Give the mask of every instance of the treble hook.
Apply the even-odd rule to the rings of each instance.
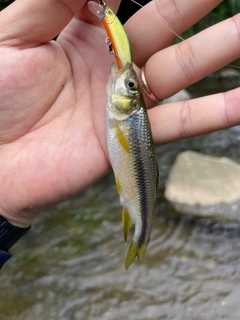
[[[102,7],[106,7],[106,3],[104,1],[100,0],[99,6],[100,5]]]
[[[119,57],[114,51],[112,44],[112,43],[109,37],[107,37],[105,41],[108,46],[109,52],[109,53],[114,55],[115,57],[119,59],[120,63],[121,61]]]
[[[112,43],[109,37],[107,37],[105,41],[108,46],[109,52],[111,54],[115,54],[112,46]]]

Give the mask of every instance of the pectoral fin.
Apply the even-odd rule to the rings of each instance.
[[[125,244],[127,241],[127,239],[129,231],[133,224],[133,221],[129,213],[126,208],[123,208],[122,213],[122,217],[123,231]]]
[[[119,143],[122,147],[127,153],[130,153],[130,150],[127,142],[118,124],[116,120],[113,122],[113,126],[115,133],[116,137]]]

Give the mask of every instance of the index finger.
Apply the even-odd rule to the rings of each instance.
[[[220,3],[223,1],[221,0],[201,0],[203,1],[195,0],[177,0],[173,1],[165,0],[153,0],[146,5],[127,21],[125,25],[126,30],[131,41],[133,56],[134,61],[138,67],[142,67],[153,54],[170,45],[176,37],[176,36],[181,34],[190,27],[202,18]]]

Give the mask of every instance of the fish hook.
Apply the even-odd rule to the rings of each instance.
[[[104,8],[106,7],[106,3],[104,1],[100,0],[99,5],[100,6]]]
[[[114,51],[112,44],[112,43],[109,37],[107,37],[105,41],[109,49],[109,53],[114,55],[115,57],[119,59],[119,61],[121,61],[119,57]]]

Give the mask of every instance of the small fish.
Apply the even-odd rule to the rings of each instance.
[[[111,40],[114,48],[116,48],[116,61],[121,61],[117,68],[113,63],[107,86],[107,111],[108,149],[110,159],[114,173],[117,189],[120,198],[120,202],[123,207],[122,216],[124,239],[127,242],[128,233],[134,223],[135,226],[134,235],[125,260],[125,267],[127,270],[136,257],[141,261],[150,239],[156,196],[156,192],[159,181],[158,166],[156,160],[155,153],[149,120],[137,76],[133,68],[130,43],[122,25],[118,19],[116,28],[112,29],[108,28],[112,34],[108,35]],[[111,9],[101,2],[100,5],[90,5],[92,12],[99,10],[98,16],[103,20]],[[119,34],[126,35],[122,37],[118,37]],[[111,17],[115,14],[111,10]],[[122,52],[118,48],[125,48]]]
[[[158,168],[156,160],[151,131],[148,117],[136,74],[131,64],[127,63],[122,70],[118,70],[113,63],[111,73],[107,86],[107,116],[108,138],[108,146],[109,154],[115,177],[117,189],[120,198],[120,202],[123,207],[122,216],[124,239],[127,242],[128,233],[132,225],[135,224],[135,229],[132,242],[128,251],[125,263],[125,267],[127,270],[137,255],[140,262],[145,252],[150,239],[150,234],[152,226],[157,187],[159,181]]]

